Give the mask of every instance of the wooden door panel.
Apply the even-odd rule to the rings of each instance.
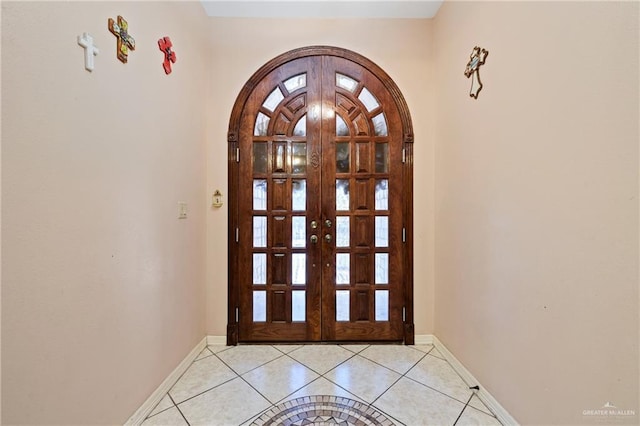
[[[273,71],[260,82],[249,96],[242,115],[239,139],[239,176],[238,199],[239,210],[237,243],[239,247],[237,260],[239,312],[239,341],[294,341],[319,339],[320,275],[313,266],[315,257],[320,256],[308,242],[310,217],[319,215],[319,200],[308,195],[319,193],[320,170],[307,162],[310,153],[319,152],[320,135],[318,118],[311,107],[320,96],[319,83],[316,73],[318,58],[304,58],[289,63]]]
[[[334,221],[339,217],[349,216],[349,245],[345,247],[324,241],[322,258],[334,260],[334,266],[323,267],[322,292],[322,312],[323,340],[403,340],[402,315],[403,289],[401,276],[389,274],[391,270],[403,270],[402,221],[403,215],[401,197],[389,197],[389,193],[402,194],[402,134],[399,114],[385,87],[371,72],[349,60],[332,56],[323,58],[322,91],[323,112],[322,135],[323,168],[322,177],[322,218]],[[324,231],[335,237],[335,228]]]

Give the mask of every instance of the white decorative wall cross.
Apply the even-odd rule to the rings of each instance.
[[[85,67],[89,72],[93,71],[94,67],[94,57],[99,53],[99,49],[93,43],[93,37],[89,34],[85,32],[82,36],[78,36],[77,39],[79,45],[84,48],[85,58]]]

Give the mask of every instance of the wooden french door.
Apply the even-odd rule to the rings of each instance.
[[[411,251],[408,247],[410,227],[411,171],[402,111],[387,84],[369,68],[327,47],[283,58],[262,68],[243,90],[234,111],[230,133],[230,191],[232,195],[230,210],[229,342],[344,341],[413,341],[412,315],[412,298],[407,281],[411,282]]]

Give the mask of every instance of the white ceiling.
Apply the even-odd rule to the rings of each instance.
[[[246,17],[279,18],[433,18],[444,0],[278,0],[201,0],[207,15],[213,17]]]

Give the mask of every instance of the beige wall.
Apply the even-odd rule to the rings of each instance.
[[[123,424],[205,334],[205,113],[203,86],[207,82],[210,51],[202,25],[207,23],[199,3],[2,2],[2,255],[2,424]],[[125,66],[116,59],[116,39],[107,30],[107,18],[123,14],[138,45]],[[93,74],[85,71],[82,50],[75,37],[85,31],[91,32],[100,51]],[[172,75],[165,76],[157,40],[166,34],[172,38],[178,58]],[[189,203],[189,219],[177,220],[179,200]]]
[[[239,92],[254,72],[275,56],[295,48],[312,45],[330,45],[350,49],[367,57],[379,65],[393,78],[405,97],[413,119],[415,136],[415,278],[416,334],[429,334],[433,332],[433,241],[433,172],[433,110],[431,57],[433,48],[430,22],[426,20],[340,20],[315,19],[293,20],[259,19],[211,19],[211,32],[214,43],[214,64],[212,68],[213,82],[209,92],[214,102],[211,112],[211,130],[207,156],[210,161],[207,182],[209,196],[217,189],[227,190],[227,133],[231,109]],[[227,319],[227,208],[211,211],[208,217],[207,333],[213,335],[225,335]]]
[[[583,416],[583,411],[601,408],[607,402],[637,413],[625,422],[638,424],[638,128],[639,122],[638,3],[569,2],[565,3],[445,2],[435,19],[437,133],[436,142],[436,301],[435,334],[520,422],[527,424],[594,424],[598,420]],[[462,75],[469,54],[476,43],[490,51],[481,73],[484,87],[477,101],[468,97],[470,82]]]

